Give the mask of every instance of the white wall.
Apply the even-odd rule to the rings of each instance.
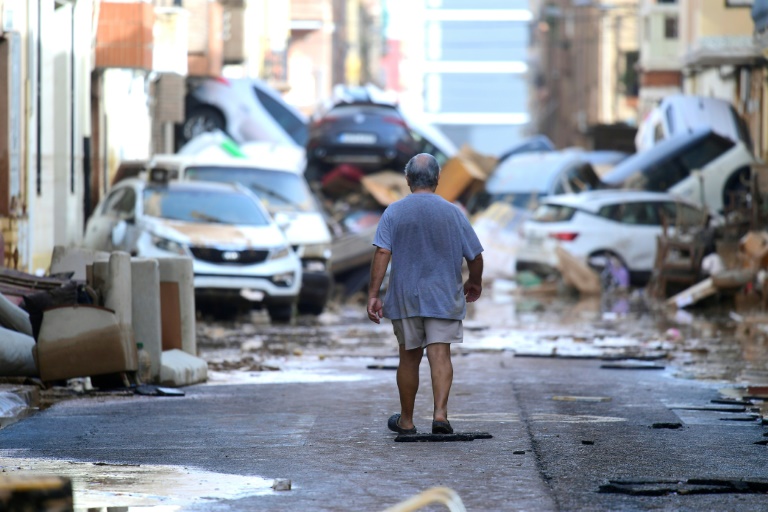
[[[77,0],[76,4],[65,5],[56,9],[53,0],[42,0],[39,14],[36,0],[27,3],[28,11],[26,22],[26,65],[28,72],[26,134],[26,184],[29,218],[29,230],[27,241],[28,260],[24,262],[24,269],[35,274],[47,271],[54,245],[76,245],[81,242],[83,230],[83,138],[89,134],[92,0]],[[42,37],[40,87],[37,91],[38,41]],[[72,69],[72,13],[75,17],[74,65]],[[74,192],[70,183],[74,156]],[[40,192],[38,195],[38,156],[40,163]],[[74,75],[75,86],[73,107],[71,79]],[[38,124],[40,135],[40,151],[38,155]],[[41,29],[38,33],[38,16],[40,16]],[[38,91],[40,95],[40,109],[37,102]]]
[[[103,73],[103,83],[102,98],[106,121],[107,153],[108,177],[110,181],[121,161],[127,160],[148,159],[151,154],[151,121],[146,72],[128,69],[105,69]]]
[[[732,102],[737,92],[735,76],[732,71],[730,72],[725,68],[716,67],[714,68],[708,68],[688,77],[684,78],[684,92],[688,94],[719,98],[727,101]]]
[[[53,87],[49,85],[55,83],[54,68],[54,45],[50,43],[54,21],[54,0],[42,0],[40,13],[36,12],[37,2],[29,2],[30,14],[28,20],[29,42],[27,59],[30,83],[30,95],[27,100],[29,114],[27,128],[27,179],[29,223],[28,251],[30,256],[25,269],[31,272],[44,272],[48,265],[54,244],[54,137]],[[38,60],[37,56],[38,40],[42,37],[40,80],[42,85],[38,92],[37,84]],[[40,193],[38,196],[38,157],[40,161]],[[38,117],[40,132],[40,150],[38,154]],[[38,113],[37,94],[42,96]],[[38,14],[40,18],[40,32],[38,33]]]

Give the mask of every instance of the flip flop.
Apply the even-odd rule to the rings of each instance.
[[[393,414],[388,420],[388,428],[393,431],[399,434],[406,434],[404,435],[412,434],[416,434],[417,430],[415,426],[410,429],[405,429],[399,426],[399,421],[401,414]]]
[[[453,434],[453,429],[448,421],[432,421],[432,434]]]

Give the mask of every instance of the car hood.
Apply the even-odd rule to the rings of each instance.
[[[194,223],[162,219],[153,219],[148,221],[148,229],[155,234],[185,244],[204,247],[218,247],[222,246],[231,247],[273,247],[287,244],[285,237],[278,227],[272,224],[260,226],[246,226],[222,224]]]
[[[331,243],[331,237],[330,231],[322,215],[317,212],[274,212],[274,219],[280,224],[284,221],[287,225],[284,231],[286,237],[290,244],[295,245]]]

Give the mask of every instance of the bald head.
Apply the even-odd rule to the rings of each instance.
[[[405,174],[409,181],[410,185],[412,191],[423,189],[436,190],[440,168],[436,160],[432,155],[425,153],[421,153],[411,158],[405,167]]]

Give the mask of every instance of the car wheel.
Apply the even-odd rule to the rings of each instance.
[[[269,306],[267,308],[270,318],[273,323],[290,323],[295,316],[296,312],[296,304],[290,304],[288,305],[283,305]]]
[[[316,316],[320,315],[324,310],[324,306],[316,304],[298,304],[298,312],[302,314],[306,314]]]
[[[209,106],[200,106],[191,111],[184,122],[182,128],[182,135],[186,142],[203,133],[212,131],[217,129],[226,132],[226,122],[224,117],[221,112],[214,108]]]
[[[734,172],[728,179],[723,189],[723,211],[727,212],[745,203],[745,197],[750,191],[751,187],[750,182],[751,172],[748,167],[743,167]]]
[[[608,250],[593,252],[587,259],[588,265],[599,274],[602,288],[606,290],[617,288],[625,288],[629,286],[629,269],[620,256],[613,252]]]

